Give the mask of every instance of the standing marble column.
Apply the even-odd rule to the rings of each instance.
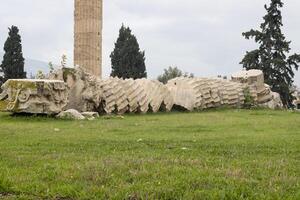
[[[79,66],[85,69],[89,73],[101,78],[102,74],[102,40],[103,6],[103,0],[75,0],[75,12],[74,16],[75,20],[74,33],[74,65]]]

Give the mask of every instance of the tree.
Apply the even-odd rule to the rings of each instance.
[[[14,26],[12,26],[9,30],[9,35],[4,45],[4,48],[5,54],[4,54],[2,63],[0,67],[3,73],[3,80],[4,82],[9,79],[21,79],[26,78],[26,73],[24,70],[24,60],[22,50],[21,40],[21,36],[19,35],[19,31],[18,27]]]
[[[288,57],[287,55],[290,51],[290,41],[287,41],[284,35],[281,30],[283,25],[282,21],[282,17],[280,9],[284,5],[281,0],[271,0],[270,6],[264,5],[267,13],[264,17],[264,21],[259,28],[262,30],[251,30],[242,34],[247,39],[253,38],[255,42],[259,44],[259,48],[253,51],[247,52],[241,63],[245,69],[258,69],[263,71],[266,83],[270,85],[272,90],[279,93],[283,102],[286,107],[292,107],[292,103],[293,99],[290,88],[293,84],[293,80],[295,75],[294,70],[298,70],[300,59],[300,54],[294,54]]]
[[[110,56],[111,60],[112,70],[111,77],[127,78],[131,78],[135,79],[148,77],[147,76],[145,62],[145,52],[140,50],[140,48],[136,38],[131,32],[130,28],[123,25],[122,26],[119,32],[119,36],[115,44],[115,48],[114,49]]]
[[[175,78],[178,77],[190,77],[190,78],[194,77],[194,74],[181,71],[178,67],[171,67],[171,65],[168,69],[164,69],[164,73],[162,75],[158,76],[157,80],[165,84],[170,80]]]

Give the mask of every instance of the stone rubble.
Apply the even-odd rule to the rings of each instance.
[[[86,119],[81,113],[74,109],[68,109],[70,110],[63,111],[59,113],[56,117],[61,119],[65,119],[80,120],[84,120]]]
[[[128,79],[110,78],[103,80],[85,72],[83,68],[64,68],[49,75],[49,79],[57,79],[55,80],[25,80],[35,87],[24,85],[24,80],[11,80],[3,85],[4,92],[0,96],[0,105],[1,110],[13,112],[20,112],[52,114],[56,114],[64,110],[73,109],[77,110],[80,115],[85,116],[90,119],[97,117],[97,113],[106,114],[142,113],[163,111],[167,112],[171,111],[174,107],[184,109],[189,111],[200,110],[225,106],[238,108],[243,107],[249,97],[253,102],[250,104],[267,107],[274,109],[282,107],[282,103],[278,94],[271,91],[270,87],[264,83],[264,77],[262,72],[258,70],[244,71],[232,75],[232,80],[226,80],[219,78],[188,78],[180,77],[171,80],[165,85],[155,80],[143,79]],[[13,108],[7,108],[8,103],[15,105]],[[14,100],[16,95],[19,99],[17,103]],[[68,112],[71,116],[75,111]],[[17,89],[13,85],[18,85]],[[8,99],[6,94],[10,94]]]
[[[96,118],[100,117],[99,114],[100,113],[94,112],[82,112],[84,113],[80,113],[86,118]]]

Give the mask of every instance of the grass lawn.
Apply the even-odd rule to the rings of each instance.
[[[182,113],[135,115],[126,115],[124,119],[102,117],[94,121],[77,121],[57,120],[45,117],[12,117],[5,113],[0,114],[0,199],[135,199],[291,199],[300,199],[300,113],[260,110],[249,111],[245,110],[220,110],[195,113]]]

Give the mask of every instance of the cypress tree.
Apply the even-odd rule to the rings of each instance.
[[[21,40],[21,36],[19,35],[19,31],[18,27],[14,26],[12,26],[9,30],[9,35],[4,45],[4,50],[5,54],[4,54],[2,63],[0,66],[1,70],[3,73],[3,81],[5,81],[9,79],[21,79],[26,78],[26,72],[24,72],[24,60],[22,50]]]
[[[286,107],[292,107],[293,97],[291,93],[291,88],[293,84],[293,80],[295,75],[294,70],[298,70],[300,59],[300,54],[294,54],[290,56],[286,55],[290,53],[290,45],[291,41],[287,41],[281,30],[283,25],[282,21],[282,17],[280,9],[285,4],[280,0],[271,0],[270,6],[264,5],[267,13],[264,17],[264,21],[261,25],[259,30],[253,30],[243,33],[243,36],[247,39],[253,38],[255,42],[259,44],[259,48],[253,51],[247,52],[241,63],[245,69],[258,69],[263,71],[266,83],[271,86],[272,91],[279,93],[283,102]]]
[[[112,70],[111,75],[112,77],[127,78],[131,78],[135,79],[148,77],[147,76],[145,62],[145,52],[140,50],[139,44],[135,36],[131,32],[130,28],[123,25],[122,26],[119,32],[119,36],[115,44],[115,47],[113,51],[110,56],[111,60]]]

